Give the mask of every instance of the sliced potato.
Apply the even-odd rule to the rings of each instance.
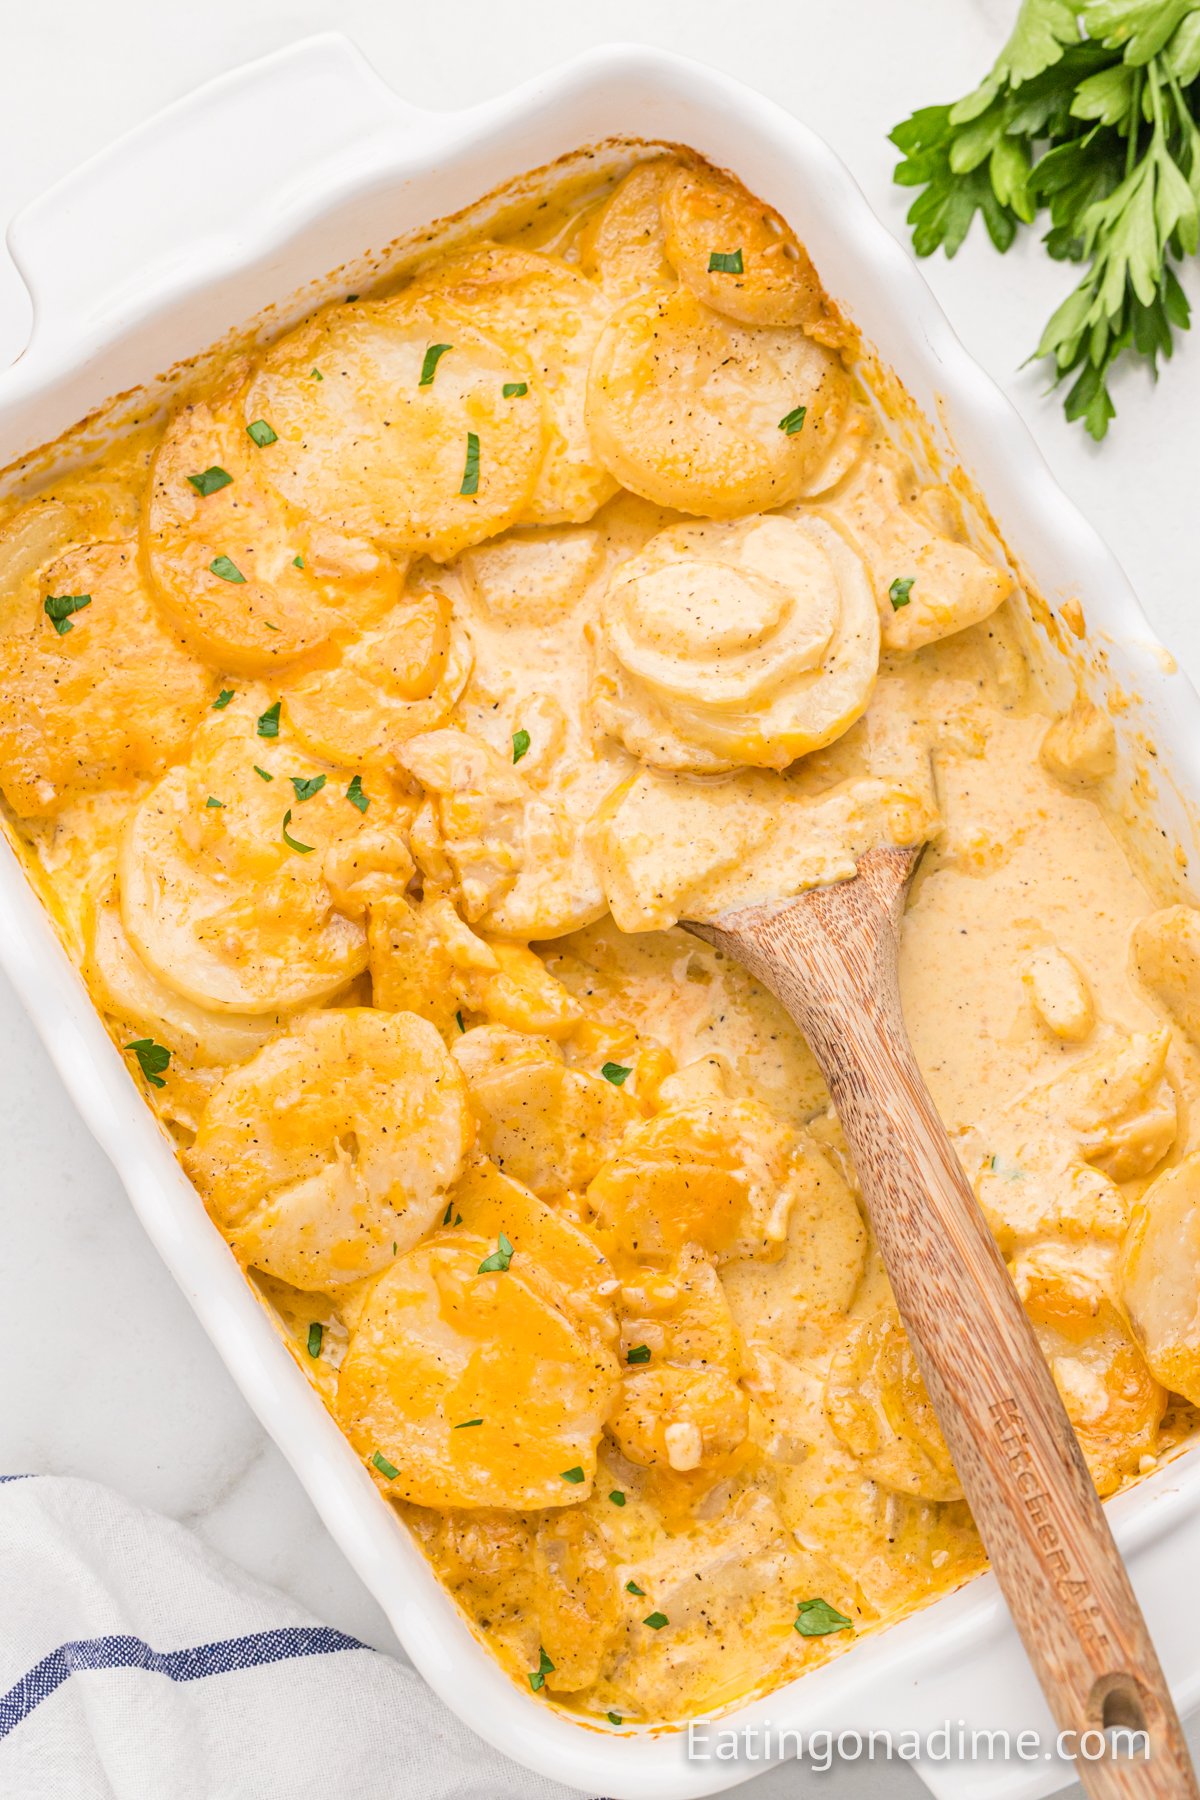
[[[737,1257],[778,1256],[786,1234],[789,1212],[802,1187],[796,1164],[797,1134],[754,1101],[716,1101],[662,1112],[629,1132],[618,1151],[593,1178],[587,1194],[602,1241],[607,1231],[637,1256],[672,1256],[690,1242],[699,1245],[720,1263]]]
[[[535,795],[525,772],[478,737],[457,729],[442,729],[411,738],[399,751],[398,762],[419,782],[431,799],[438,835],[433,863],[423,864],[433,878],[442,880],[441,857],[467,920],[499,935],[527,940],[557,937],[601,918],[606,908],[593,858],[591,821],[573,818],[562,804]]]
[[[798,497],[835,440],[849,402],[849,380],[837,357],[798,331],[742,326],[707,308],[686,288],[629,301],[612,316],[596,347],[589,382],[587,416],[596,450],[622,485],[660,505],[718,518],[777,508]],[[805,409],[799,428],[790,431],[784,421],[797,419]]]
[[[402,894],[380,896],[369,908],[368,941],[373,1005],[387,1011],[412,1011],[431,1021],[443,1032],[458,1031],[457,1016],[470,1004],[474,946],[492,962],[488,947],[465,926],[445,897],[430,893],[415,903]]]
[[[747,1260],[725,1264],[721,1277],[733,1318],[744,1337],[789,1357],[800,1350],[806,1327],[818,1320],[823,1327],[848,1310],[863,1274],[867,1253],[868,1233],[853,1192],[828,1157],[809,1142],[801,1142],[795,1165],[798,1191],[789,1220],[783,1254],[777,1262]]]
[[[536,369],[545,405],[550,441],[532,495],[522,510],[521,519],[530,525],[586,521],[617,487],[593,449],[585,414],[588,372],[594,346],[609,314],[609,306],[587,276],[556,257],[508,245],[482,243],[448,254],[420,272],[404,293],[405,302],[418,304],[425,298],[442,313],[460,312],[475,327],[513,351]],[[512,395],[507,403],[516,409],[534,403],[532,395]]]
[[[1171,1038],[1168,1030],[1146,1034],[1116,1035],[1083,1057],[1043,1090],[1040,1098],[1049,1118],[1075,1134],[1085,1159],[1117,1182],[1149,1174],[1169,1151],[1178,1130],[1177,1099],[1165,1069]]]
[[[837,511],[829,515],[831,522],[854,542],[870,566],[886,651],[906,654],[954,634],[989,617],[1013,591],[1013,577],[963,541],[949,490],[921,485],[910,461],[892,449],[853,469],[844,488],[836,495]]]
[[[454,1054],[465,1075],[482,1151],[508,1175],[544,1197],[583,1189],[641,1114],[633,1098],[600,1077],[567,1067],[560,1047],[548,1038],[532,1037],[494,1024],[471,1029],[453,1045]]]
[[[119,859],[121,916],[132,945],[156,975],[183,997],[216,1010],[240,1013],[271,1013],[330,997],[368,965],[366,925],[337,911],[323,864],[332,856],[341,875],[347,840],[372,839],[373,888],[381,886],[377,834],[392,807],[382,787],[366,817],[346,799],[343,788],[284,735],[264,738],[255,729],[260,707],[266,713],[269,689],[247,689],[205,723],[190,762],[174,769],[147,794],[125,827]],[[400,814],[396,816],[393,845],[394,884],[402,891],[412,870]],[[309,797],[301,799],[294,784],[310,783]]]
[[[1048,729],[1041,745],[1040,760],[1049,773],[1068,785],[1085,787],[1094,785],[1114,772],[1117,758],[1116,733],[1110,717],[1082,695],[1068,711],[1055,720]]]
[[[661,208],[664,191],[681,167],[673,158],[663,157],[640,163],[622,179],[581,230],[578,240],[581,267],[615,300],[625,300],[654,288],[673,286],[677,276],[667,256]]]
[[[159,773],[184,748],[211,701],[214,685],[209,671],[182,647],[163,621],[140,575],[134,540],[98,543],[71,550],[42,569],[37,589],[23,586],[21,602],[0,629],[0,784],[19,817],[53,815],[74,798]],[[75,601],[56,624],[45,608],[51,599]],[[46,542],[39,534],[49,515],[42,511],[29,532],[33,545]],[[40,561],[31,548],[30,574]]]
[[[643,1271],[626,1283],[622,1293],[622,1385],[607,1426],[625,1457],[641,1466],[661,1465],[685,1473],[723,1460],[746,1440],[749,1402],[739,1384],[740,1350],[725,1294],[710,1258],[696,1245],[688,1244],[664,1272]]]
[[[707,773],[748,765],[781,769],[842,735],[864,712],[876,680],[880,645],[878,615],[861,560],[828,524],[767,516],[726,524],[670,526],[614,573],[596,628],[592,703],[598,722],[643,760],[655,766]]]
[[[211,1068],[243,1062],[260,1048],[282,1023],[279,1015],[220,1013],[191,1002],[157,977],[135,952],[124,929],[115,899],[105,896],[90,911],[87,947],[87,965],[91,984],[100,1001],[119,1021],[154,1037],[192,1068]]]
[[[446,1233],[394,1260],[370,1293],[340,1372],[336,1413],[351,1442],[374,1466],[388,1494],[423,1506],[533,1508],[565,1506],[585,1499],[591,1491],[602,1424],[616,1380],[616,1359],[517,1273],[516,1269],[480,1271],[496,1244]]]
[[[1095,1024],[1095,1006],[1087,979],[1071,957],[1052,944],[1032,953],[1021,972],[1037,1017],[1055,1037],[1067,1042],[1081,1042],[1089,1036]]]
[[[603,561],[604,545],[598,531],[582,528],[556,531],[516,531],[465,552],[458,563],[472,597],[488,618],[507,625],[556,623],[575,609]]]
[[[1137,921],[1132,934],[1133,962],[1139,978],[1153,993],[1194,1045],[1200,1046],[1200,911],[1190,906],[1178,905],[1157,911]]]
[[[511,1266],[527,1281],[610,1349],[616,1344],[617,1328],[614,1300],[618,1284],[611,1267],[597,1245],[574,1223],[484,1158],[478,1158],[467,1167],[448,1200],[453,1228],[497,1243],[501,1232],[513,1247]]]
[[[865,1474],[893,1490],[944,1502],[961,1498],[962,1489],[909,1342],[898,1317],[889,1313],[853,1322],[831,1363],[825,1390],[825,1413],[838,1440],[861,1464]]]
[[[974,1170],[974,1189],[990,1228],[1006,1255],[1021,1243],[1057,1235],[1077,1241],[1121,1239],[1128,1223],[1129,1205],[1120,1188],[1107,1174],[1087,1161],[1075,1136],[1048,1123],[1030,1129],[1019,1113],[1011,1123],[988,1133],[985,1149]]]
[[[264,1047],[249,1063],[227,1075],[212,1096],[183,1162],[241,1260],[304,1290],[320,1290],[372,1275],[420,1239],[439,1217],[472,1138],[463,1080],[433,1026],[413,1015],[356,1008],[310,1013]]]
[[[753,197],[739,182],[710,168],[678,168],[664,187],[661,206],[666,258],[703,303],[731,318],[752,326],[801,327],[827,343],[838,344],[842,335],[830,311],[821,283],[808,255],[779,214]],[[726,267],[731,258],[740,266]]]
[[[376,540],[394,553],[421,552],[443,561],[524,517],[539,475],[547,442],[539,382],[521,354],[479,331],[459,313],[409,301],[403,294],[395,299],[332,307],[290,332],[269,351],[249,387],[244,411],[247,424],[263,418],[278,437],[260,451],[264,473],[287,498],[341,530]],[[431,345],[453,344],[424,386],[420,380]],[[503,397],[503,385],[523,382],[529,390],[521,401]],[[467,479],[471,437],[477,442],[477,486]]]
[[[1200,1406],[1200,1152],[1160,1175],[1134,1205],[1132,1221],[1122,1256],[1122,1298],[1153,1374],[1163,1386]]]
[[[466,633],[454,623],[450,602],[436,590],[411,594],[374,626],[348,639],[335,659],[294,679],[283,695],[288,723],[311,753],[346,768],[393,768],[397,749],[412,737],[439,728],[463,691],[472,668],[472,650]]]
[[[545,1677],[545,1686],[552,1692],[572,1692],[592,1685],[601,1673],[620,1626],[619,1586],[604,1537],[581,1507],[545,1513],[538,1522],[534,1555],[534,1573],[539,1640],[554,1667]]]
[[[584,1016],[584,1009],[557,978],[550,973],[541,957],[529,947],[497,941],[491,946],[496,968],[482,971],[475,979],[476,1009],[486,1014],[491,1021],[514,1030],[559,1040],[569,1037]]]
[[[269,484],[264,458],[238,421],[218,416],[205,404],[183,408],[169,424],[151,465],[143,516],[143,552],[156,596],[173,624],[202,657],[223,673],[262,674],[321,648],[336,632],[371,622],[397,601],[404,573],[391,558],[360,537],[351,537],[288,502]],[[209,475],[232,477],[208,493],[199,493],[191,478]]]
[[[1048,1361],[1098,1491],[1106,1496],[1137,1470],[1142,1457],[1154,1451],[1167,1396],[1153,1376],[1124,1316],[1102,1283],[1064,1246],[1040,1245],[1013,1265],[1013,1279]]]

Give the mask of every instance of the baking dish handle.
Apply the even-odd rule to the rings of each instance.
[[[19,213],[8,230],[8,248],[33,300],[33,329],[26,352],[82,352],[137,315],[140,293],[193,273],[205,246],[274,238],[280,216],[307,193],[319,172],[322,185],[336,182],[340,166],[359,167],[365,151],[427,117],[400,100],[344,35],[332,32],[312,36],[216,78],[160,112],[83,164]]]

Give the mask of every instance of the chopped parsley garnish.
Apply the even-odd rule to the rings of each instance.
[[[327,778],[326,774],[322,773],[314,777],[304,778],[294,776],[289,778],[293,786],[297,802],[303,802],[315,796],[326,784]]]
[[[217,710],[223,710],[230,702],[234,696],[235,690],[223,689],[212,704],[212,709]]]
[[[656,1631],[660,1630],[668,1624],[668,1617],[660,1611],[654,1611],[642,1621],[645,1625]]]
[[[247,432],[256,446],[262,448],[277,442],[277,434],[264,419],[259,419],[246,426]]]
[[[292,560],[292,566],[303,571],[305,567],[303,555],[298,553]]]
[[[442,1220],[443,1227],[450,1225],[453,1211],[453,1202],[449,1202],[445,1210]]]
[[[612,1711],[605,1714],[609,1722],[616,1726],[622,1725],[623,1721],[622,1715]]]
[[[365,814],[370,804],[370,797],[363,792],[361,775],[354,775],[346,791],[345,797],[360,813]]]
[[[209,565],[210,571],[220,579],[233,584],[244,584],[246,578],[227,555],[222,554],[217,556]]]
[[[821,1598],[798,1602],[794,1629],[803,1637],[817,1637],[847,1629],[853,1629],[852,1621]]]
[[[521,728],[512,736],[512,745],[513,751],[512,760],[514,764],[520,761],[529,750],[531,743],[531,737],[527,730]]]
[[[418,386],[427,387],[432,386],[439,361],[453,346],[446,343],[430,344],[425,351]]]
[[[640,1344],[631,1348],[627,1353],[626,1360],[628,1364],[647,1364],[651,1358],[651,1352],[650,1347],[644,1344]]]
[[[544,1686],[546,1674],[555,1671],[555,1666],[542,1646],[539,1646],[539,1665],[537,1670],[530,1672],[528,1677],[532,1691],[540,1691]]]
[[[357,292],[346,295],[346,303],[353,303],[359,300],[359,295]]]
[[[277,701],[259,717],[256,724],[257,735],[263,738],[273,738],[278,737],[281,701]]]
[[[462,481],[459,492],[463,496],[477,495],[479,484],[480,444],[478,434],[468,431],[466,456]]]
[[[206,801],[206,809],[223,809],[226,804],[214,796],[210,795]]]
[[[611,1490],[608,1496],[610,1502],[622,1508],[626,1503],[626,1497],[623,1491],[617,1490]]]
[[[307,1337],[307,1352],[311,1358],[316,1359],[320,1357],[322,1347],[324,1328],[320,1321],[312,1321],[309,1326]]]
[[[455,1019],[460,1033],[465,1033],[465,1026],[461,1009],[455,1011]]]
[[[508,1270],[513,1253],[513,1247],[502,1231],[498,1238],[498,1249],[482,1261],[477,1273],[504,1272]]]
[[[311,378],[317,381],[323,381],[323,375],[319,368],[319,367],[314,366],[311,372]]]
[[[632,1072],[632,1067],[610,1061],[603,1064],[601,1072],[602,1076],[614,1086],[621,1088]]]
[[[893,610],[898,610],[910,603],[910,594],[915,578],[896,578],[889,587],[889,597]]]
[[[163,1076],[170,1063],[171,1053],[167,1048],[158,1044],[151,1038],[132,1041],[124,1047],[127,1053],[131,1051],[135,1054],[143,1075],[150,1084],[158,1088],[166,1087]]]
[[[458,1430],[481,1426],[484,1422],[483,1418],[477,1417],[456,1424],[453,1429]]]
[[[802,405],[795,408],[784,416],[779,422],[778,428],[790,436],[795,435],[801,430],[805,422],[807,413],[807,407]]]
[[[226,470],[216,465],[214,465],[197,474],[188,475],[186,479],[201,496],[207,496],[232,484],[233,478]]]
[[[373,1466],[379,1470],[387,1479],[392,1480],[398,1477],[399,1470],[377,1451],[371,1459]]]
[[[708,272],[720,272],[738,274],[744,273],[742,250],[740,248],[732,252],[712,252],[709,259]]]
[[[274,780],[274,775],[258,765],[253,765],[254,771],[260,778],[266,782],[270,782]]]
[[[295,852],[304,854],[311,853],[315,847],[301,842],[290,835],[288,828],[292,818],[292,809],[288,808],[285,813],[282,825],[282,837],[286,844]]]
[[[521,397],[528,393],[528,384],[524,382],[509,382],[502,385],[502,397],[506,398]]]
[[[88,594],[76,595],[46,596],[43,603],[44,610],[59,635],[67,635],[73,628],[70,615],[81,611],[92,603],[92,596]]]
[[[561,1478],[565,1481],[572,1484],[581,1484],[587,1479],[581,1466],[576,1465],[570,1469],[561,1472]]]
[[[645,1590],[640,1587],[635,1581],[631,1580],[626,1583],[626,1591],[631,1594],[637,1597],[645,1597]]]

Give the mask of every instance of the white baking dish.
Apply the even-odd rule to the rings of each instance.
[[[1192,854],[1196,846],[1188,799],[1200,799],[1200,698],[1162,652],[1115,560],[1054,483],[1016,414],[960,346],[912,262],[876,220],[841,163],[801,123],[751,91],[682,59],[634,48],[601,49],[479,108],[451,115],[415,112],[386,89],[344,37],[318,36],[212,83],[102,154],[33,205],[12,226],[8,244],[33,297],[34,327],[26,352],[0,379],[0,467],[45,443],[111,396],[147,382],[277,301],[291,317],[321,298],[323,273],[464,206],[505,180],[590,142],[623,135],[686,142],[737,173],[788,217],[808,245],[823,277],[986,495],[1015,558],[1051,605],[1078,596],[1115,680],[1138,699],[1122,729],[1151,736],[1158,750],[1155,819]],[[514,1686],[472,1636],[288,1354],[196,1197],[113,1047],[7,844],[0,843],[0,958],[27,1005],[70,1094],[120,1174],[137,1212],[248,1400],[296,1470],[327,1526],[386,1612],[411,1659],[445,1701],[501,1751],[558,1780],[624,1800],[681,1800],[726,1788],[762,1770],[764,1761],[687,1761],[681,1734],[602,1733],[577,1726]],[[929,1730],[944,1723],[1051,1734],[1050,1719],[989,1576],[724,1721],[748,1727]],[[1200,1458],[1188,1453],[1115,1502],[1109,1511],[1181,1708],[1200,1700],[1200,1643],[1189,1598],[1200,1590]],[[919,1768],[936,1795],[1005,1797],[1049,1794],[1071,1778],[1063,1763],[923,1761]]]

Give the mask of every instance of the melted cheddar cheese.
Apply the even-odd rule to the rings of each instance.
[[[326,1404],[478,1632],[520,1683],[600,1724],[661,1724],[768,1689],[967,1578],[983,1554],[885,1278],[829,1098],[799,1032],[764,990],[676,922],[847,876],[870,844],[930,842],[905,923],[901,977],[913,1043],[1050,1363],[1100,1492],[1111,1494],[1184,1438],[1200,1396],[1200,913],[1157,904],[1109,829],[1115,745],[1110,719],[1084,699],[1054,718],[1027,660],[1009,575],[950,490],[923,479],[865,384],[853,337],[786,222],[700,159],[673,152],[423,262],[404,281],[334,304],[192,385],[173,412],[0,513],[0,780],[8,825],[95,999],[210,1212]]]

